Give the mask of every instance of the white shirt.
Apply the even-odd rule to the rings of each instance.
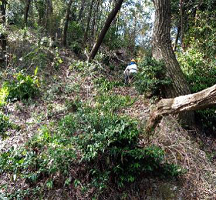
[[[138,69],[137,65],[135,64],[131,64],[127,66],[124,72],[125,76],[126,74],[129,75],[133,73],[137,73]]]

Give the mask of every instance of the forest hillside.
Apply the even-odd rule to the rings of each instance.
[[[215,47],[216,19],[215,4],[214,0],[200,1],[154,0],[156,1],[122,0],[45,0],[32,1],[28,0],[0,0],[0,199],[27,199],[56,199],[129,200],[147,199],[162,200],[193,200],[216,199],[216,91],[216,51]],[[137,67],[136,74],[126,74],[124,69],[134,63]]]

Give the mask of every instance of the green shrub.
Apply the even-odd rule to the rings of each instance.
[[[122,81],[110,81],[104,78],[105,77],[101,77],[96,79],[95,78],[94,83],[96,86],[97,87],[103,92],[106,92],[113,89],[115,87],[123,86],[124,85]]]
[[[167,164],[164,160],[164,152],[159,148],[154,146],[142,148],[138,146],[139,138],[139,131],[137,128],[137,122],[126,117],[115,115],[108,112],[99,112],[96,110],[88,107],[84,108],[79,107],[77,112],[66,116],[60,121],[57,128],[52,131],[48,127],[43,127],[40,132],[29,141],[25,146],[18,149],[11,149],[1,154],[0,159],[0,174],[6,171],[13,172],[13,177],[23,178],[27,183],[36,188],[39,186],[47,190],[53,189],[57,185],[60,187],[66,187],[71,184],[77,185],[82,182],[83,189],[87,189],[83,185],[94,187],[102,191],[109,184],[114,184],[121,188],[127,183],[133,182],[143,173],[146,175],[153,175],[171,177],[176,177],[182,173],[181,169],[174,165]],[[76,170],[76,175],[70,175],[70,171]],[[83,182],[83,177],[89,176],[89,179]]]
[[[215,111],[216,109],[216,105],[214,108],[210,108],[202,110],[197,111],[196,114],[196,120],[197,124],[201,125],[202,131],[208,135],[216,135],[216,123],[215,125],[216,119],[216,115]]]
[[[9,94],[8,87],[4,87],[4,84],[3,86],[0,90],[0,107],[5,105],[7,103],[7,99]]]
[[[9,121],[9,118],[7,117],[1,113],[0,114],[0,135],[4,135],[6,133],[4,132],[8,130],[7,129],[11,127],[11,125]]]
[[[216,84],[216,69],[215,67],[216,59],[206,59],[206,56],[201,52],[195,48],[191,48],[186,51],[187,52],[179,53],[178,56],[178,60],[187,79],[192,93],[198,92],[202,90],[212,86],[212,85]],[[210,108],[202,110],[196,112],[196,117],[198,124],[202,124],[202,128],[205,133],[212,134],[216,134],[216,128],[215,124],[216,118],[215,108]]]
[[[45,67],[49,63],[52,58],[53,60],[53,55],[48,52],[47,53],[47,48],[49,47],[45,47],[46,39],[44,39],[40,42],[39,46],[34,47],[33,49],[21,58],[18,60],[21,61],[22,65],[25,64],[25,66],[28,66],[33,64],[41,68]],[[47,37],[47,42],[49,42],[48,39]]]
[[[74,42],[70,45],[70,49],[76,54],[81,54],[82,50],[82,44],[78,42]]]
[[[15,76],[15,80],[11,81],[4,82],[2,87],[0,90],[0,105],[2,105],[6,103],[6,101],[12,101],[26,99],[35,97],[38,94],[39,90],[39,80],[37,76],[36,77],[37,71],[36,69],[35,73],[36,74],[32,76],[23,74],[24,73],[20,72],[16,75]]]
[[[159,62],[150,57],[146,57],[145,60],[143,60],[139,66],[139,71],[137,75],[136,74],[135,86],[136,90],[141,94],[147,94],[150,96],[155,96],[153,95],[159,96],[163,96],[163,87],[169,84],[171,84],[171,81],[166,77],[165,76],[164,64],[161,62]]]
[[[100,109],[99,110],[112,113],[124,107],[126,107],[132,104],[135,100],[135,99],[133,100],[130,96],[126,96],[118,95],[110,93],[103,93],[103,94],[96,96],[95,101],[96,99],[96,109]]]
[[[68,177],[69,173],[69,168],[75,157],[75,150],[72,144],[70,139],[66,137],[66,135],[62,137],[56,133],[52,135],[51,131],[45,127],[43,127],[40,132],[40,133],[35,136],[23,147],[16,149],[12,148],[6,152],[2,153],[0,159],[0,173],[7,171],[12,171],[15,176],[25,179],[27,183],[36,185],[38,181],[45,181],[48,179],[45,177],[50,177],[54,175],[59,172],[63,176]],[[52,180],[55,181],[55,179]]]
[[[91,65],[87,62],[81,61],[74,61],[69,67],[70,70],[74,70],[78,72],[83,72],[84,74],[87,70],[88,73],[88,69],[90,66]]]
[[[74,137],[76,145],[79,150],[82,162],[88,162],[88,169],[91,173],[93,178],[92,181],[96,184],[101,184],[97,180],[104,180],[110,181],[122,187],[126,183],[132,182],[142,173],[149,175],[155,174],[159,176],[166,176],[175,177],[182,173],[179,167],[172,165],[164,164],[164,153],[160,148],[153,146],[152,147],[140,148],[138,145],[139,130],[137,128],[137,122],[126,117],[122,117],[105,112],[106,113],[92,112],[91,109],[79,113],[76,118],[76,120],[72,117],[62,120],[66,122],[62,130],[69,130],[70,134],[76,132],[80,133]],[[76,121],[76,127],[70,125]],[[68,124],[68,129],[65,125]],[[71,123],[68,122],[70,118]]]
[[[205,59],[205,55],[198,51],[197,49],[193,48],[194,49],[189,49],[185,52],[181,53],[178,54],[178,60],[185,75],[189,83],[190,88],[192,93],[194,93],[202,90],[215,84],[216,84],[216,78],[215,80],[216,72],[215,64],[216,60],[212,60],[210,61],[207,59]]]
[[[104,39],[104,44],[112,50],[121,48],[126,47],[130,45],[128,41],[124,38],[123,38],[121,34],[118,33],[118,31],[116,31],[116,27],[111,27],[108,31]]]

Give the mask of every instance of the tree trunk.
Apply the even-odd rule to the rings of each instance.
[[[147,124],[146,129],[147,132],[151,132],[157,125],[160,121],[163,115],[164,116],[170,114],[183,113],[181,112],[192,111],[202,109],[216,105],[216,85],[213,85],[213,86],[196,93],[183,96],[180,96],[175,98],[165,99],[160,100],[157,104],[155,109],[151,112],[149,120]]]
[[[85,0],[82,0],[81,5],[81,6],[78,16],[78,20],[76,21],[80,21],[82,18],[83,12],[85,5]]]
[[[97,0],[97,2],[94,12],[94,14],[92,22],[92,26],[91,31],[92,39],[94,42],[95,37],[96,27],[96,23],[99,10],[100,0]]]
[[[179,25],[177,28],[177,32],[175,41],[173,49],[175,53],[177,47],[180,34],[181,29]]]
[[[67,33],[69,21],[71,7],[73,0],[70,0],[68,4],[66,13],[65,22],[63,33],[63,35],[62,42],[63,46],[66,46],[67,42]]]
[[[53,5],[52,0],[46,0],[46,16],[45,27],[47,28],[48,32],[48,33],[52,35],[53,34],[52,32],[53,26],[52,28],[53,16]]]
[[[7,35],[3,33],[0,33],[0,68],[4,66],[6,66],[6,62],[5,62],[6,60],[6,56],[5,58],[6,53],[7,41]]]
[[[86,41],[88,40],[88,34],[90,26],[91,16],[92,18],[92,13],[94,2],[96,0],[92,0],[91,3],[89,13],[87,20],[87,23],[85,33],[84,35],[83,44],[86,45]]]
[[[170,33],[171,13],[170,4],[170,0],[156,0],[154,1],[155,9],[155,19],[153,37],[153,47],[152,51],[153,57],[157,60],[163,60],[165,63],[165,67],[167,72],[167,76],[170,77],[173,83],[168,87],[166,87],[166,92],[165,90],[166,97],[175,97],[181,95],[189,94],[190,92],[187,82],[181,70],[178,62],[173,51],[171,44]]]
[[[102,30],[101,31],[101,32],[92,50],[88,59],[89,62],[94,59],[95,55],[96,55],[103,40],[113,20],[117,14],[120,9],[122,4],[124,0],[118,0],[115,6],[111,12],[108,16],[108,17]]]
[[[6,14],[6,7],[7,1],[5,0],[1,0],[1,15],[3,16],[1,16],[3,24],[5,24],[6,20],[6,16],[5,18]]]
[[[31,2],[31,0],[26,0],[26,5],[25,9],[24,20],[25,26],[27,26],[28,16],[29,11]]]
[[[183,0],[180,0],[179,4],[180,2],[180,21],[181,27],[180,25],[181,29],[181,37],[180,35],[181,41],[181,45],[183,49],[185,48],[184,41],[184,4]]]
[[[44,18],[45,14],[45,10],[44,6],[45,8],[45,3],[41,1],[35,1],[34,3],[36,8],[38,12],[38,24],[42,26],[43,25],[45,24],[45,19]]]
[[[166,75],[172,80],[172,84],[169,85],[164,88],[165,91],[163,91],[166,97],[166,98],[170,98],[183,95],[189,94],[190,90],[185,77],[176,58],[173,50],[171,44],[170,34],[171,16],[171,9],[170,0],[154,0],[155,12],[155,19],[153,35],[153,45],[152,54],[155,59],[159,61],[162,60],[165,64]],[[180,117],[185,124],[192,125],[194,121],[194,116],[193,112],[189,113],[183,114]]]

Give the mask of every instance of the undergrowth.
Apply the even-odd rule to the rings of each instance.
[[[162,96],[163,98],[163,89],[166,85],[171,84],[171,80],[166,77],[165,74],[164,64],[165,63],[156,61],[156,60],[149,56],[147,56],[139,65],[139,70],[136,76],[135,83],[135,87],[137,91],[141,94],[145,94],[148,96]]]
[[[111,90],[115,87],[123,86],[124,85],[122,81],[110,81],[103,77],[100,77],[96,79],[95,78],[94,83],[99,90],[103,92],[107,92]]]
[[[173,177],[178,177],[182,172],[181,168],[175,165],[169,164],[164,161],[164,152],[159,147],[153,146],[142,148],[138,146],[140,131],[137,127],[137,121],[131,119],[127,117],[115,115],[104,107],[98,109],[87,107],[83,107],[77,103],[77,111],[66,115],[59,123],[56,128],[53,123],[48,127],[42,127],[38,134],[28,141],[24,147],[16,149],[12,148],[7,151],[2,153],[0,157],[0,173],[10,172],[14,182],[18,179],[24,179],[32,191],[36,191],[36,188],[41,187],[40,193],[46,190],[56,189],[62,187],[77,187],[81,184],[83,190],[87,191],[92,188],[96,188],[96,193],[103,192],[108,186],[113,184],[121,188],[128,184],[134,182],[142,173],[146,176]],[[21,191],[18,194],[17,191],[11,194],[6,192],[5,194],[9,199],[13,199],[19,195],[23,198],[32,197],[33,193]]]
[[[22,72],[17,73],[19,74],[14,75],[14,80],[10,81],[5,81],[0,89],[0,106],[4,105],[5,104],[10,101],[22,100],[25,99],[34,98],[39,92],[39,80],[37,76],[37,67],[34,75],[26,75]]]
[[[0,138],[1,140],[7,138],[9,135],[8,130],[10,129],[19,130],[19,126],[11,122],[11,121],[8,116],[7,116],[4,114],[0,112]]]
[[[3,114],[1,112],[0,114],[0,135],[3,136],[5,135],[5,131],[6,131],[11,127],[11,123],[9,122],[9,118]]]
[[[216,58],[207,60],[202,52],[194,48],[190,48],[185,52],[181,54],[179,52],[178,59],[178,60],[181,65],[183,71],[186,76],[188,82],[192,93],[195,93],[212,86],[216,84],[216,78],[215,80],[216,72],[215,64],[216,62]],[[203,132],[209,135],[211,135],[216,136],[216,128],[215,124],[216,118],[215,107],[211,108],[209,108],[202,110],[196,111],[196,118],[197,124],[201,125],[202,131]]]

